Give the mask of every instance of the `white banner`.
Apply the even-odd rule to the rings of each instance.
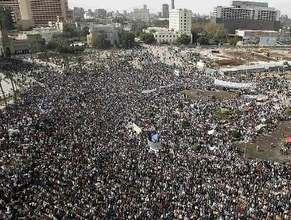
[[[244,89],[256,89],[256,83],[238,83],[234,82],[226,81],[215,79],[214,84],[217,86],[225,87],[229,88]]]
[[[140,93],[145,94],[149,94],[156,91],[158,89],[152,89],[150,90],[144,90]]]

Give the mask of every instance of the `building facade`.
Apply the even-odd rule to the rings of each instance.
[[[167,4],[163,4],[162,7],[162,17],[165,18],[169,18],[169,5]]]
[[[150,17],[149,8],[148,10],[145,4],[144,7],[140,9],[136,8],[135,8],[133,12],[133,16],[135,21],[141,21],[147,23],[149,23],[150,19]]]
[[[169,11],[169,29],[172,30],[173,30],[179,33],[179,35],[185,34],[190,36],[191,34],[192,18],[191,20],[192,14],[191,10],[185,9],[174,9]]]
[[[149,27],[146,31],[147,33],[151,33],[153,34],[155,38],[157,43],[159,44],[168,43],[174,43],[177,39],[180,36],[178,32],[173,30],[170,30],[166,28]]]
[[[0,6],[2,6],[5,8],[10,8],[13,12],[13,14],[14,20],[17,26],[22,28],[23,29],[27,29],[34,26],[34,22],[31,15],[30,14],[30,7],[29,0],[0,0]]]
[[[62,17],[65,21],[70,20],[72,20],[73,16],[73,14],[71,10],[69,10],[68,5],[68,0],[30,0],[30,4],[31,12],[32,17],[36,26],[40,27],[43,26],[48,26],[49,21],[54,22],[56,22],[58,16]]]
[[[56,35],[61,35],[62,33],[63,32],[59,29],[51,27],[43,27],[39,28],[33,28],[33,30],[31,31],[26,31],[22,33],[26,34],[30,36],[31,35],[40,35],[46,42],[50,42],[53,36]]]
[[[40,34],[25,34],[23,33],[15,35],[9,35],[9,37],[5,31],[0,31],[0,54],[6,56],[18,54],[24,54],[38,52],[43,48],[44,44],[44,42]]]
[[[119,44],[120,40],[119,35],[120,37],[121,29],[111,25],[98,25],[96,26],[91,26],[89,30],[89,34],[87,36],[87,43],[89,47],[92,47],[100,35],[102,35],[102,34],[106,36],[106,40],[110,41],[111,45],[114,45]]]
[[[236,29],[261,30],[274,30],[278,31],[280,27],[280,12],[274,8],[268,7],[268,3],[264,2],[237,1],[233,1],[231,6],[217,6],[214,11],[213,16],[216,23],[223,24],[226,29],[227,29],[229,33],[234,34]]]
[[[158,44],[169,43],[173,43],[182,35],[187,35],[192,37],[191,31],[192,21],[191,16],[192,18],[192,14],[191,10],[185,9],[174,9],[169,11],[169,28],[150,27],[146,30],[145,31],[149,33],[153,33],[154,36]]]
[[[27,29],[25,28],[35,26],[39,27],[44,26],[48,26],[48,22],[57,22],[57,16],[63,17],[67,21],[73,19],[73,13],[68,7],[68,0],[0,0],[0,5],[12,7],[15,12],[15,14],[21,25],[24,26],[23,29]]]

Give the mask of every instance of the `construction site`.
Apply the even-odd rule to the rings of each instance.
[[[263,65],[269,64],[270,65],[280,66],[284,65],[288,65],[291,60],[291,48],[263,48],[265,47],[259,48],[256,47],[252,48],[243,48],[237,47],[235,48],[194,48],[189,51],[199,53],[203,60],[207,60],[212,63],[213,67],[220,68],[231,68],[240,66]]]

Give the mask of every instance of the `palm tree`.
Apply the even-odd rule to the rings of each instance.
[[[10,79],[11,84],[13,93],[14,100],[18,99],[17,98],[16,91],[13,78],[13,74],[10,72],[4,72],[6,78]]]
[[[4,100],[5,106],[7,106],[7,102],[4,90],[2,86],[2,83],[1,83],[3,79],[1,75],[0,76],[0,89]]]

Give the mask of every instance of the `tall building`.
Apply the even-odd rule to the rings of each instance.
[[[175,5],[174,0],[171,0],[171,10],[175,9]]]
[[[150,17],[149,8],[148,10],[145,4],[142,9],[135,8],[133,12],[133,14],[134,20],[138,21],[142,21],[148,23],[149,23],[150,19]]]
[[[107,11],[104,9],[97,9],[96,8],[95,13],[97,16],[97,17],[101,18],[105,18],[107,15]]]
[[[20,21],[22,21],[26,24],[38,26],[48,26],[48,22],[57,22],[57,16],[63,17],[65,21],[66,20],[71,20],[73,17],[72,11],[68,7],[68,0],[0,0],[0,6],[9,6],[15,10],[15,14],[17,14]]]
[[[191,28],[192,22],[191,18],[192,14],[191,10],[185,9],[174,9],[169,11],[169,29],[172,30],[177,31],[179,35],[185,34],[187,35],[191,35]]]
[[[85,12],[85,10],[81,7],[74,7],[73,10],[73,17],[76,18],[82,18],[84,16]]]
[[[34,24],[33,20],[31,16],[29,16],[30,7],[29,6],[29,0],[0,0],[0,6],[3,6],[4,8],[8,8],[12,10],[13,12],[13,18],[17,26],[21,26],[24,29],[34,26]]]
[[[71,20],[73,16],[72,12],[68,7],[68,0],[30,0],[31,14],[33,19],[36,26],[47,26],[49,21],[54,22],[58,21],[57,20],[57,16],[63,17],[64,20]]]
[[[169,5],[167,4],[163,4],[162,7],[162,17],[165,18],[169,18]]]
[[[216,23],[223,24],[226,29],[228,29],[229,33],[234,34],[236,29],[257,30],[279,30],[280,26],[280,11],[276,10],[275,8],[269,7],[267,2],[262,2],[240,1],[233,1],[231,6],[217,6],[214,11],[213,16]]]

